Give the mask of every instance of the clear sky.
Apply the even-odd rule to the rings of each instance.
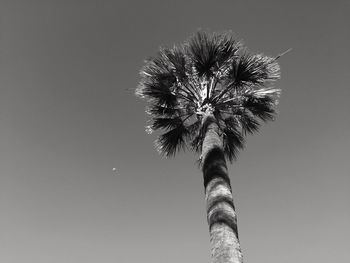
[[[349,243],[350,227],[350,89],[349,85],[350,1],[251,1],[215,0],[209,1],[134,1],[2,0],[1,4],[0,73],[0,263],[82,263],[141,262],[145,263],[210,262],[208,229],[205,216],[203,180],[193,153],[183,153],[172,159],[162,159],[153,147],[154,135],[145,134],[146,117],[144,111],[145,103],[133,95],[139,80],[139,71],[145,58],[154,55],[159,47],[180,43],[200,28],[212,31],[232,30],[252,51],[274,56],[290,48],[294,50],[280,59],[282,79],[276,83],[282,90],[277,121],[263,126],[259,134],[247,138],[246,148],[229,168],[238,215],[238,226],[245,263],[285,263],[304,262],[311,263],[350,263]]]

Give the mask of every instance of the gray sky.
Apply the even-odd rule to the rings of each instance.
[[[133,91],[139,80],[138,73],[144,59],[155,54],[159,47],[180,43],[200,28],[212,31],[232,30],[252,51],[274,56],[291,47],[293,51],[280,59],[282,78],[277,84],[283,91],[279,106],[280,113],[276,121],[263,126],[260,133],[247,139],[246,148],[229,168],[238,215],[238,226],[245,262],[291,263],[295,262],[350,263],[349,245],[350,225],[350,122],[349,53],[350,1],[155,1],[29,1],[1,1],[0,130],[0,263],[21,263],[166,262],[210,262],[208,230],[205,214],[203,180],[192,153],[179,154],[175,159],[162,159],[153,148],[154,137],[145,133],[146,118],[144,111],[145,103],[134,96]],[[117,167],[117,175],[113,175],[112,167]]]

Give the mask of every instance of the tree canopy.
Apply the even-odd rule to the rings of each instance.
[[[150,124],[146,129],[149,133],[159,129],[161,133],[156,142],[157,149],[165,156],[172,156],[180,149],[189,148],[197,152],[201,151],[206,128],[203,121],[206,115],[211,114],[218,126],[222,136],[223,148],[226,157],[231,161],[236,158],[238,151],[244,147],[244,138],[247,133],[251,134],[257,131],[261,123],[274,119],[276,111],[280,89],[274,87],[273,82],[280,78],[280,69],[276,57],[269,57],[262,54],[252,54],[238,41],[229,33],[208,33],[200,31],[182,44],[176,45],[171,48],[161,48],[157,55],[147,61],[141,71],[141,81],[136,91],[137,95],[148,100],[149,104],[146,111],[150,116]]]

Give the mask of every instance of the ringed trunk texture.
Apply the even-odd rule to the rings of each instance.
[[[219,129],[212,116],[210,116],[205,120],[207,127],[202,149],[202,169],[204,180],[207,218],[209,226],[212,263],[242,263],[243,259],[238,237],[236,212],[234,207],[231,187],[225,158],[223,150],[222,139],[219,133]]]

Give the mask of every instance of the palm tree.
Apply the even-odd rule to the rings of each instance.
[[[199,153],[204,182],[207,218],[209,226],[212,259],[214,263],[223,262],[242,262],[242,255],[238,237],[236,213],[233,202],[231,186],[226,163],[226,159],[232,162],[237,156],[238,151],[243,148],[245,135],[253,133],[257,131],[261,122],[273,120],[280,90],[271,86],[273,81],[279,79],[280,73],[277,57],[273,58],[262,55],[252,55],[237,41],[229,33],[213,34],[198,32],[183,44],[169,48],[161,48],[157,56],[147,61],[141,72],[141,79],[140,84],[136,90],[136,95],[148,100],[149,104],[146,112],[150,114],[152,124],[146,128],[149,133],[158,129],[162,132],[155,143],[157,148],[164,156],[174,156],[180,149],[189,148]]]

